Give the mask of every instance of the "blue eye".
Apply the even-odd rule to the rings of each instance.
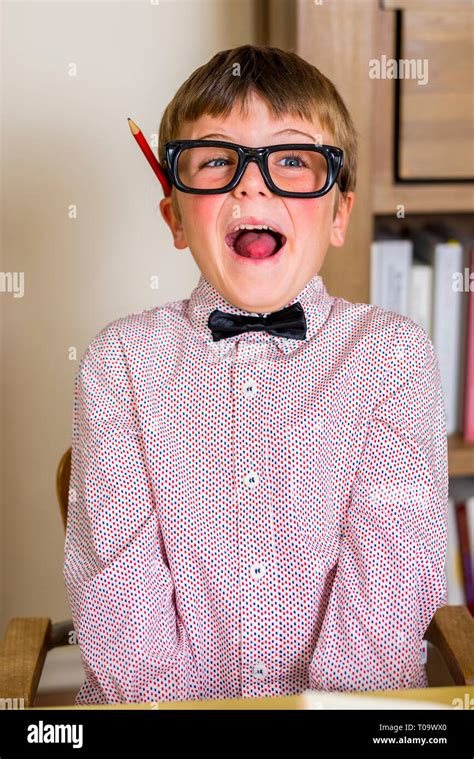
[[[216,167],[225,166],[229,165],[229,159],[225,157],[217,157],[202,162],[199,166],[199,168],[206,168],[210,167],[211,168]]]
[[[286,156],[285,156],[280,160],[283,161],[289,161],[293,162],[290,164],[284,164],[288,167],[303,167],[307,165],[302,161],[301,156],[299,156],[295,154],[290,154]]]

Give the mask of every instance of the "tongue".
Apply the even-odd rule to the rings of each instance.
[[[240,234],[236,240],[234,246],[235,250],[239,255],[252,258],[265,258],[273,254],[278,244],[272,234],[265,232],[246,231]]]

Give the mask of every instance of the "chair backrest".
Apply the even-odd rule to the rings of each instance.
[[[69,492],[69,486],[71,470],[71,461],[72,447],[69,447],[65,452],[61,458],[57,468],[56,479],[56,489],[64,528],[66,531]]]

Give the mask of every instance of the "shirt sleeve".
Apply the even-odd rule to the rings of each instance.
[[[75,379],[71,473],[65,548],[64,577],[85,673],[85,681],[76,698],[76,704],[111,703],[190,699],[194,697],[195,672],[186,633],[176,612],[173,583],[162,542],[153,490],[150,481],[136,409],[133,389],[118,330],[109,325],[93,339],[80,363]]]
[[[370,417],[368,434],[351,492],[333,584],[321,630],[309,667],[309,688],[331,691],[393,689],[427,686],[425,669],[421,659],[421,645],[426,629],[437,609],[446,603],[445,561],[447,540],[448,473],[446,422],[438,361],[430,339],[421,327],[407,319],[400,327],[393,341],[389,359],[381,365],[383,399],[376,405]]]

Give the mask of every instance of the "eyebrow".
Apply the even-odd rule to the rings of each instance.
[[[314,136],[304,132],[294,129],[288,128],[275,133],[274,132],[274,136],[286,134],[299,134],[310,138],[311,142],[315,142]],[[221,138],[225,141],[234,142],[234,140],[228,136],[216,133],[212,133],[197,138],[195,139],[202,140],[212,138]]]
[[[288,128],[275,133],[275,135],[282,134],[292,134],[290,133],[299,134],[310,138],[312,142],[315,142],[315,138],[314,135],[311,135],[302,131],[289,128]]]

